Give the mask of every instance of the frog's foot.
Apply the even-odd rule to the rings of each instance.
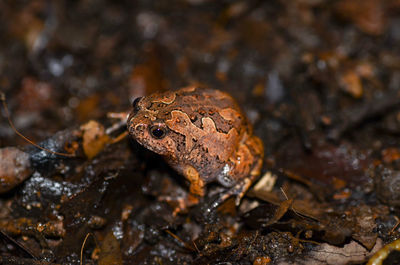
[[[252,183],[251,179],[244,179],[232,187],[227,190],[214,201],[211,204],[206,210],[209,214],[210,213],[215,210],[222,204],[231,197],[235,195],[235,202],[236,206],[239,206],[241,200],[244,196],[247,191],[250,187]]]

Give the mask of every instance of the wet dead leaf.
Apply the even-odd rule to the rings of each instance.
[[[344,91],[345,91],[355,98],[361,98],[363,94],[363,88],[361,80],[359,76],[353,71],[348,71],[346,72],[340,76],[339,82]]]
[[[382,242],[379,238],[373,250],[369,251],[365,249],[362,245],[354,241],[352,241],[342,247],[338,247],[324,243],[314,248],[310,253],[310,255],[303,264],[316,265],[335,265],[354,264],[358,264],[366,261],[368,257],[375,253],[378,249],[382,247]]]
[[[253,190],[254,190],[255,193],[263,191],[266,192],[270,192],[273,188],[276,182],[277,178],[278,178],[276,174],[274,174],[270,171],[267,171],[254,186]]]
[[[83,131],[83,147],[85,155],[90,159],[91,159],[97,155],[104,148],[106,144],[110,143],[111,139],[105,132],[105,130],[103,126],[99,123],[95,121],[92,120],[87,123],[81,126],[81,130]]]
[[[100,254],[98,264],[101,265],[122,265],[122,254],[120,248],[119,242],[118,241],[113,234],[111,230],[106,236],[102,242],[100,248]]]
[[[369,250],[373,248],[376,242],[378,235],[376,231],[377,225],[375,221],[376,215],[375,217],[374,209],[368,206],[364,205],[356,208],[353,212],[356,219],[356,223],[352,237],[359,242]]]
[[[269,226],[279,221],[292,205],[293,203],[293,199],[289,199],[285,201],[281,202],[273,217],[271,220],[269,220],[265,226]]]

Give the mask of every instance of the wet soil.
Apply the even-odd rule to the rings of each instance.
[[[5,108],[1,108],[0,137],[0,263],[7,264],[364,264],[379,248],[400,238],[398,211],[400,202],[400,1],[359,0],[229,1],[190,0],[180,1],[44,1],[6,1],[0,1],[0,88],[5,97],[12,120],[21,133],[46,148],[75,156],[63,156],[39,149],[18,136],[7,121]],[[263,140],[266,154],[262,176],[237,207],[229,200],[214,212],[208,214],[205,207],[224,188],[216,184],[209,186],[207,194],[199,205],[179,214],[174,214],[174,203],[159,199],[166,196],[178,197],[188,193],[188,184],[158,156],[140,146],[128,137],[112,141],[126,130],[123,126],[111,133],[107,129],[119,121],[108,117],[108,112],[129,112],[133,99],[159,91],[172,90],[190,84],[196,84],[226,91],[234,96],[254,126],[255,134]],[[398,252],[392,252],[383,264],[397,264]]]

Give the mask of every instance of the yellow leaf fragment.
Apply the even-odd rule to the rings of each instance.
[[[86,156],[90,159],[94,157],[100,152],[101,152],[106,145],[111,142],[111,138],[106,134],[103,126],[99,123],[92,120],[81,126],[81,130],[83,131],[83,149]]]

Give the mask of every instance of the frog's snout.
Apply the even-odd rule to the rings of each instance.
[[[134,129],[135,134],[141,134],[145,131],[146,127],[144,124],[137,124],[131,127],[135,128]]]
[[[134,117],[130,117],[130,118],[128,121],[128,129],[130,134],[134,136],[140,135],[143,134],[146,129],[147,126],[146,125],[142,123],[138,123],[138,122]]]
[[[131,135],[134,135],[136,131],[138,126],[140,127],[142,125],[138,123],[137,120],[135,122],[135,115],[132,113],[131,113],[128,118],[127,121],[127,126],[128,130]]]

